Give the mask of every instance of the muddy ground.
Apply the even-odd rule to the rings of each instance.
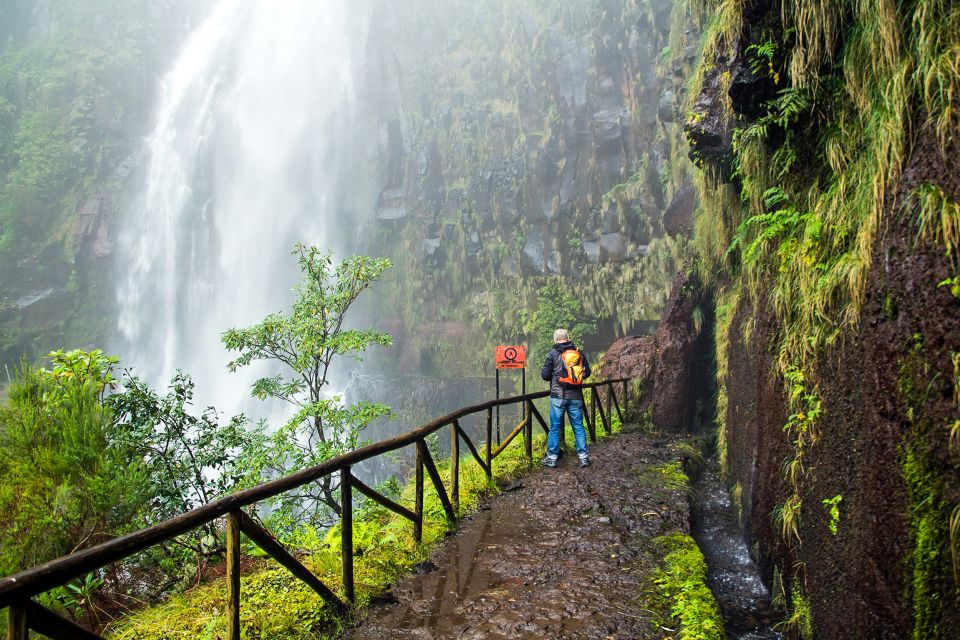
[[[632,431],[609,439],[591,448],[593,465],[581,470],[575,456],[563,456],[557,469],[545,469],[532,473],[489,502],[480,512],[462,522],[458,532],[446,540],[421,569],[426,572],[404,578],[393,588],[389,602],[373,605],[364,619],[344,637],[354,640],[392,638],[447,638],[470,639],[543,638],[595,639],[658,638],[673,634],[654,625],[652,612],[645,611],[643,594],[660,559],[650,541],[658,535],[677,530],[689,533],[689,506],[685,491],[645,479],[644,472],[652,467],[683,459],[676,437],[645,436]]]

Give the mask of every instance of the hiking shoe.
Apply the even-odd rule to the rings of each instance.
[[[587,458],[580,458],[580,467],[583,468],[590,466],[590,460]]]
[[[557,468],[557,460],[549,457],[545,457],[539,462],[542,466],[550,468]]]

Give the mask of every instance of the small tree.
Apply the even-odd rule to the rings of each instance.
[[[389,260],[356,255],[334,266],[330,252],[299,244],[294,249],[302,274],[302,280],[295,290],[297,297],[289,314],[274,313],[252,327],[230,329],[221,336],[224,346],[240,355],[228,365],[231,372],[260,359],[283,364],[284,373],[258,379],[252,387],[252,394],[259,399],[277,398],[292,406],[295,412],[288,422],[274,434],[273,447],[264,454],[261,464],[276,473],[313,466],[357,447],[360,441],[360,432],[373,420],[390,412],[387,406],[367,402],[345,406],[340,396],[330,394],[328,389],[331,364],[338,355],[360,360],[362,354],[370,345],[390,346],[392,342],[390,335],[370,329],[346,329],[345,324],[347,311],[358,297],[392,265]],[[341,506],[336,495],[340,479],[328,476],[317,483],[316,489],[305,489],[304,493],[285,494],[280,503],[280,515],[311,511],[315,522],[328,508],[339,515]]]
[[[192,377],[178,370],[170,383],[166,395],[161,396],[129,371],[124,375],[122,392],[111,395],[106,400],[114,415],[112,444],[129,459],[139,461],[147,470],[150,481],[150,499],[143,507],[145,524],[154,524],[215,500],[259,479],[256,468],[248,462],[256,459],[263,437],[260,430],[251,426],[244,414],[234,416],[222,424],[215,408],[209,406],[198,415],[190,411],[195,387]],[[189,557],[197,562],[197,577],[209,557],[220,553],[223,546],[216,523],[210,523],[176,539],[174,544],[187,553],[179,553],[172,549],[159,555],[179,563]]]
[[[573,342],[581,348],[583,337],[597,330],[596,319],[586,314],[581,301],[559,282],[550,282],[539,290],[537,308],[526,327],[527,334],[531,341],[532,358],[534,362],[545,358],[550,349],[554,330],[558,328],[566,328]]]

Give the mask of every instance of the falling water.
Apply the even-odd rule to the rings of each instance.
[[[200,401],[231,413],[244,408],[254,370],[231,374],[225,369],[230,357],[218,339],[227,328],[251,324],[288,306],[298,270],[290,252],[294,242],[304,242],[335,250],[347,247],[359,216],[374,205],[364,200],[372,190],[358,187],[368,157],[358,142],[361,107],[357,89],[369,16],[366,4],[355,0],[288,0],[280,4],[267,0],[219,0],[185,43],[169,73],[161,81],[154,128],[145,143],[142,180],[120,237],[118,299],[121,352],[138,373],[155,386],[164,386],[178,368],[195,376]]]

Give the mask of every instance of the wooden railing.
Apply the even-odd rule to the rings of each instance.
[[[240,639],[240,538],[241,532],[339,611],[348,611],[355,597],[353,557],[353,490],[413,522],[413,535],[419,543],[423,533],[424,469],[428,474],[450,523],[455,522],[459,503],[460,442],[465,443],[475,461],[492,480],[493,462],[521,432],[524,436],[525,455],[532,461],[533,419],[547,432],[548,425],[532,400],[548,397],[547,391],[500,399],[460,409],[405,434],[370,445],[284,477],[232,494],[153,526],[0,579],[0,609],[9,607],[8,640],[27,640],[31,629],[54,640],[103,640],[98,635],[34,601],[33,597],[226,516],[226,567],[228,588],[227,625],[229,640]],[[270,534],[241,509],[333,474],[340,474],[342,543],[341,556],[344,601],[339,598]],[[415,447],[415,503],[412,511],[366,485],[353,474],[352,467],[364,461],[411,445]],[[590,415],[584,422],[592,441],[596,441],[597,412],[606,431],[611,432],[613,407],[622,421],[623,415],[615,386],[621,385],[623,402],[627,402],[628,378],[584,384],[591,395]],[[451,441],[450,489],[449,496],[425,441],[427,437],[449,425]],[[522,420],[494,450],[492,446],[493,408],[513,404],[523,404]],[[486,437],[483,456],[459,423],[462,417],[486,411]],[[605,407],[598,390],[606,386]]]

